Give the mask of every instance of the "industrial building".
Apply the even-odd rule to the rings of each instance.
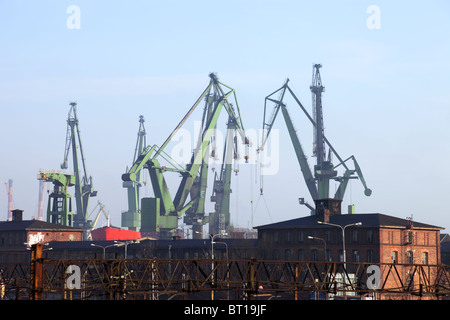
[[[0,222],[0,262],[16,262],[27,261],[29,254],[26,250],[32,245],[38,243],[46,243],[58,241],[73,241],[78,242],[82,241],[84,230],[38,220],[22,220],[22,210],[12,210],[12,220]]]
[[[379,213],[351,214],[342,214],[338,212],[329,212],[280,222],[257,227],[258,231],[258,240],[259,258],[264,259],[320,261],[335,261],[414,264],[436,265],[441,263],[440,244],[440,233],[443,228]],[[329,198],[330,202],[336,201]]]
[[[341,214],[337,201],[329,198],[327,203],[337,209],[333,212],[325,209],[322,213],[256,227],[259,239],[242,239],[218,237],[213,240],[215,258],[224,259],[243,259],[256,258],[260,260],[311,261],[338,261],[435,265],[441,264],[441,232],[443,228],[407,219],[403,219],[379,213],[353,214]],[[175,238],[171,240],[158,239],[146,237],[139,239],[138,232],[116,228],[100,228],[93,231],[92,241],[82,241],[83,230],[36,220],[23,221],[13,213],[13,221],[0,222],[1,252],[23,252],[28,244],[39,243],[48,243],[52,249],[49,253],[49,257],[68,258],[87,258],[100,257],[99,247],[108,247],[106,256],[110,258],[123,258],[123,244],[128,243],[128,257],[143,258],[157,257],[161,258],[194,259],[211,258],[211,239],[185,239]]]

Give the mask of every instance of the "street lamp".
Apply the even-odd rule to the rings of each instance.
[[[93,243],[91,243],[91,246],[96,247],[102,248],[103,250],[103,259],[105,259],[106,249],[106,248],[110,247],[117,246],[117,243],[116,243],[112,245],[104,246],[97,245]]]
[[[346,257],[345,240],[345,229],[350,226],[360,226],[363,224],[360,222],[354,223],[343,226],[326,222],[321,221],[317,221],[317,223],[322,224],[333,226],[341,228],[342,232],[343,250],[343,254],[344,270],[346,267]]]
[[[312,236],[308,236],[308,239],[311,239],[320,240],[324,242],[324,261],[327,261],[326,250],[326,243],[325,239],[317,237]]]
[[[129,244],[137,244],[141,242],[138,240],[130,240],[132,241],[121,242],[115,241],[117,245],[119,244],[123,244],[125,247],[124,259],[127,259],[127,248]]]
[[[211,258],[214,259],[214,244],[218,242],[214,242],[214,238],[218,236],[225,236],[229,235],[226,233],[222,233],[224,234],[214,234],[216,235],[208,234],[208,235],[211,239]],[[196,234],[202,234],[203,236],[203,233],[199,231],[195,231]],[[228,250],[228,247],[227,248]]]
[[[209,236],[211,239],[211,279],[213,285],[214,283],[214,247],[215,241],[214,243],[214,238],[218,236],[227,236],[227,233],[222,233],[224,234],[214,234],[216,235],[209,234]],[[211,300],[214,300],[214,290],[212,290],[211,293]],[[203,236],[203,233],[199,231],[195,231],[196,234],[202,234]],[[228,249],[228,245],[226,248]]]
[[[343,226],[326,222],[321,221],[317,221],[317,223],[322,224],[333,226],[341,228],[342,232],[343,250],[343,260],[344,264],[343,273],[344,296],[345,298],[346,296],[346,292],[345,288],[346,284],[346,278],[344,274],[347,273],[346,266],[346,259],[345,240],[345,229],[350,226],[360,226],[363,224],[360,222],[354,223]]]

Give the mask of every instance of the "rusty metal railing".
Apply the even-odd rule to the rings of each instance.
[[[450,299],[450,266],[432,265],[360,263],[302,261],[232,260],[191,259],[47,259],[34,250],[31,257],[31,263],[18,263],[0,264],[0,299],[77,299],[86,300],[103,299],[107,300],[126,299],[176,299],[181,297],[200,299],[308,299],[315,298],[328,299],[395,298]]]

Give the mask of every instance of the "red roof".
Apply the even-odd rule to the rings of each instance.
[[[95,229],[91,231],[92,240],[96,241],[103,240],[135,240],[141,238],[141,233],[137,231],[128,230],[114,227],[105,227],[101,228]]]

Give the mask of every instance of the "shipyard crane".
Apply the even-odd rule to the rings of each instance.
[[[85,159],[82,146],[78,120],[76,111],[77,103],[71,101],[70,105],[70,109],[68,114],[66,140],[65,147],[64,160],[60,167],[63,169],[68,169],[68,158],[70,150],[72,148],[73,167],[75,179],[75,189],[76,213],[74,216],[74,226],[88,230],[92,228],[92,222],[87,220],[88,209],[90,197],[93,197],[97,195],[97,191],[94,191],[92,183],[92,177],[87,174]],[[81,167],[83,171],[83,175],[80,174],[80,166],[78,158],[78,149],[80,150],[81,162]]]
[[[235,97],[235,90],[220,82],[215,74],[211,73],[209,84],[194,104],[165,141],[160,147],[155,145],[149,146],[142,152],[127,173],[122,175],[122,181],[137,181],[137,173],[145,166],[148,170],[155,197],[151,198],[144,198],[146,205],[144,210],[144,201],[142,205],[141,231],[144,220],[149,223],[149,232],[159,232],[161,238],[170,238],[173,234],[178,225],[178,219],[191,208],[195,208],[186,219],[192,221],[194,228],[205,224],[204,209],[198,207],[202,205],[207,180],[200,178],[200,185],[193,188],[195,182],[199,180],[199,173],[204,172],[205,156],[209,147],[212,136],[222,109],[226,110],[228,114],[236,123],[243,143],[248,143],[244,130],[238,106],[236,104],[237,114],[228,99]],[[172,139],[203,99],[210,103],[204,114],[204,126],[189,163],[184,167],[176,163],[164,150]],[[171,195],[164,176],[165,172],[178,172],[181,176],[181,182],[174,197]],[[160,160],[166,160],[170,166],[160,165]],[[189,195],[191,200],[186,201]]]
[[[128,201],[128,210],[122,213],[122,218],[121,223],[122,227],[128,227],[129,230],[137,231],[139,227],[140,223],[140,217],[141,213],[140,204],[140,187],[142,186],[141,179],[141,171],[139,170],[136,174],[136,181],[123,181],[123,187],[127,189]],[[134,155],[132,163],[134,163],[139,155],[141,154],[147,145],[146,142],[146,133],[144,123],[145,121],[142,115],[139,118],[139,127],[137,135],[137,138]],[[127,170],[128,173],[128,167]]]
[[[215,202],[215,211],[209,214],[209,234],[229,234],[230,218],[230,212],[231,184],[231,177],[233,170],[237,176],[238,170],[233,168],[233,161],[239,161],[239,156],[237,148],[237,140],[236,131],[238,127],[234,120],[230,116],[227,125],[227,132],[220,172],[215,171],[214,176],[213,192],[211,198],[211,202]]]
[[[53,192],[49,196],[47,210],[47,222],[49,222],[66,226],[73,226],[74,218],[73,214],[71,196],[68,192],[68,187],[75,186],[76,184],[76,177],[72,175],[55,172],[40,171],[38,175],[38,180],[49,182],[52,182],[54,187]]]
[[[289,79],[286,80],[283,86],[269,95],[265,98],[263,122],[263,136],[261,144],[257,151],[263,150],[276,118],[280,110],[283,115],[297,158],[302,174],[311,197],[315,201],[321,199],[326,199],[330,198],[329,191],[329,184],[331,180],[337,181],[339,186],[333,198],[339,201],[343,199],[349,179],[355,179],[359,178],[364,187],[364,192],[366,196],[370,196],[372,192],[367,186],[359,165],[353,155],[344,160],[338,154],[324,134],[324,130],[322,108],[322,92],[324,92],[319,70],[321,65],[316,63],[313,67],[313,81],[310,87],[313,99],[313,116],[312,118],[289,86]],[[307,157],[301,145],[284,100],[286,92],[291,95],[312,124],[314,129],[313,154],[317,159],[313,173],[307,161]],[[275,104],[270,119],[267,115],[269,102]],[[342,176],[338,176],[337,169],[341,165],[346,170]],[[340,161],[335,167],[331,160],[333,154]],[[303,198],[300,198],[300,203],[305,205],[313,211],[315,209],[306,203]],[[353,160],[354,168],[350,168],[347,164],[348,160]],[[330,150],[327,158],[325,147],[328,146]],[[278,98],[274,96],[278,93]]]

